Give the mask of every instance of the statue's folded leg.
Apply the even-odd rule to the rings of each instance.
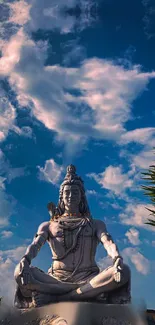
[[[28,301],[30,297],[32,301],[32,296],[34,292],[42,293],[42,294],[54,296],[64,294],[76,289],[78,285],[74,283],[71,283],[63,282],[57,279],[52,276],[45,273],[39,269],[35,267],[30,267],[30,280],[28,284],[27,285],[23,285],[22,280],[22,275],[18,274],[17,274],[15,278],[17,283],[17,286],[15,298],[15,302],[20,305],[20,303],[23,299],[25,305],[27,305],[26,301]]]
[[[122,287],[124,285],[129,281],[130,281],[130,270],[127,265],[124,265],[123,270],[122,268],[121,280],[118,284],[114,279],[115,268],[112,266],[101,272],[90,280],[87,281],[87,283],[74,290],[67,295],[63,295],[66,296],[66,300],[69,299],[79,300],[92,299],[103,293],[111,292],[117,289]]]

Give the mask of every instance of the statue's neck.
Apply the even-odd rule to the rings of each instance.
[[[77,217],[81,216],[81,215],[79,211],[79,209],[65,209],[64,215],[73,216]]]

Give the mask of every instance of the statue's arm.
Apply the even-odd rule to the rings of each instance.
[[[30,264],[31,264],[31,260],[36,257],[38,253],[41,248],[45,243],[48,238],[49,232],[49,222],[45,222],[40,225],[34,238],[32,242],[28,247],[24,256],[29,263]]]
[[[104,222],[100,220],[96,220],[96,234],[98,239],[103,245],[107,252],[107,254],[113,259],[114,263],[118,257],[121,257],[117,246],[114,242],[111,236],[108,232],[106,228],[106,226]]]

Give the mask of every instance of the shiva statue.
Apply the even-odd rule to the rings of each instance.
[[[96,301],[110,303],[115,303],[114,297],[126,295],[125,302],[119,299],[119,303],[130,303],[130,270],[128,266],[123,263],[123,259],[118,249],[111,236],[108,232],[105,223],[101,220],[92,218],[87,201],[84,187],[84,183],[81,178],[77,175],[75,166],[71,165],[67,167],[67,173],[60,187],[58,204],[56,208],[55,203],[49,203],[47,207],[50,215],[50,220],[42,223],[38,228],[36,235],[18,265],[16,266],[14,274],[17,285],[14,303],[17,308],[26,308],[42,306],[51,303],[69,301]],[[52,255],[52,264],[47,274],[38,268],[31,265],[32,260],[36,257],[41,248],[46,242],[49,244]],[[95,258],[97,247],[100,242],[103,245],[108,255],[112,260],[111,266],[101,271],[96,263]]]

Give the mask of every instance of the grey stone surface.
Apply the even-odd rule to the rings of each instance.
[[[22,312],[15,310],[14,315],[5,315],[2,323],[2,317],[1,320],[0,325],[37,325],[49,325],[54,315],[58,315],[62,318],[66,320],[68,325],[148,325],[144,318],[142,313],[135,309],[131,306],[125,305],[106,305],[95,303],[84,303],[64,303],[52,304],[48,306],[43,307]],[[5,318],[6,322],[3,322]]]
[[[102,325],[131,325],[131,322],[126,320],[123,320],[119,319],[119,320],[114,317],[110,317],[111,316],[107,317],[103,317],[102,321]]]
[[[118,248],[108,231],[104,222],[100,220],[92,218],[86,198],[84,184],[82,180],[76,173],[76,169],[73,165],[67,166],[67,173],[60,187],[60,193],[57,208],[54,203],[48,204],[48,209],[51,217],[50,221],[45,222],[40,225],[36,234],[32,242],[27,249],[25,254],[15,269],[15,277],[17,284],[17,289],[15,297],[15,304],[17,308],[22,308],[39,307],[52,302],[71,301],[90,301],[95,300],[113,304],[117,303],[124,304],[130,302],[130,270],[128,266],[124,264]],[[53,263],[47,274],[38,268],[31,266],[32,259],[36,257],[39,251],[47,240],[51,250]],[[100,271],[95,259],[96,250],[100,241],[111,258],[111,266]]]

